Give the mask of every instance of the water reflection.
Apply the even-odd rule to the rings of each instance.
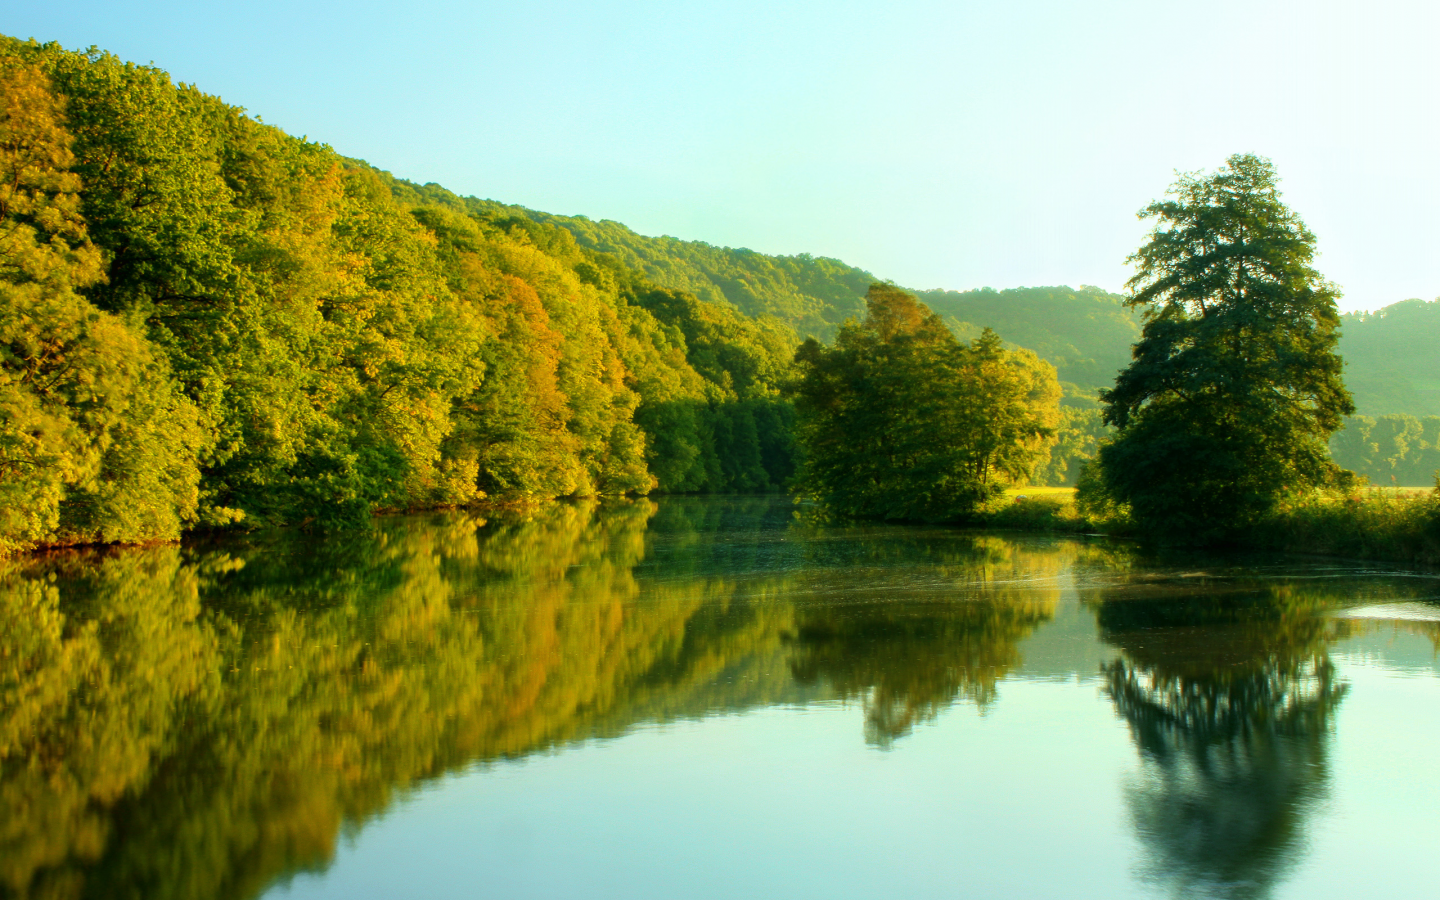
[[[1328,755],[1335,710],[1347,692],[1326,652],[1341,623],[1321,614],[1349,600],[1346,590],[1239,578],[1206,579],[1192,577],[1098,590],[1097,616],[1104,638],[1122,650],[1123,656],[1104,667],[1106,691],[1129,726],[1144,763],[1143,772],[1125,789],[1136,829],[1150,854],[1141,873],[1176,897],[1264,898],[1296,862],[1305,842],[1306,820],[1325,793],[1330,776]]]
[[[882,545],[907,564],[903,579],[880,579],[858,591],[850,592],[843,607],[809,604],[797,610],[791,669],[800,684],[826,683],[845,698],[861,698],[865,708],[865,739],[884,747],[961,698],[983,709],[996,698],[997,684],[1020,660],[1019,642],[1053,616],[1060,592],[1060,574],[1070,559],[1069,547],[1050,546],[1040,553],[999,538],[981,537],[958,541],[950,539],[895,541]],[[916,559],[928,561],[923,578],[914,578]],[[810,579],[823,582],[827,573],[822,570]]]
[[[636,724],[835,698],[862,705],[865,741],[884,748],[958,701],[985,710],[999,704],[1003,680],[1024,668],[1024,641],[1053,618],[1065,592],[1078,587],[1119,656],[1102,676],[1145,761],[1145,775],[1128,790],[1136,826],[1152,851],[1151,877],[1185,893],[1261,897],[1294,856],[1328,776],[1327,739],[1344,689],[1326,655],[1326,645],[1358,622],[1319,614],[1354,599],[1356,584],[1157,578],[1125,548],[971,535],[938,529],[816,529],[796,523],[785,502],[757,500],[574,505],[490,520],[460,514],[387,520],[374,534],[326,542],[285,536],[208,545],[9,561],[0,574],[0,897],[254,897],[279,878],[328,865],[344,828],[360,828],[415,786],[448,772],[631,730]]]

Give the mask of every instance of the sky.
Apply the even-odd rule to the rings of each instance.
[[[414,181],[553,213],[617,220],[638,231],[772,253],[832,256],[913,289],[1089,284],[1120,292],[1132,272],[1126,261],[1149,231],[1136,212],[1165,193],[1180,172],[1215,169],[1234,153],[1257,153],[1275,162],[1285,199],[1318,237],[1317,269],[1343,290],[1342,310],[1375,309],[1406,298],[1440,296],[1440,53],[1440,5],[1433,2],[1166,2],[1004,2],[713,0],[708,3],[412,0],[408,2],[109,2],[23,3],[0,3],[0,33],[79,49],[96,46],[133,62],[150,63],[273,124]]]

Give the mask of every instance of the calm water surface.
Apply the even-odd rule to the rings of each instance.
[[[1440,834],[1440,580],[1427,573],[1272,557],[1148,556],[1121,544],[915,528],[816,528],[797,523],[783,500],[728,499],[559,507],[530,517],[488,521],[465,514],[384,520],[375,535],[326,541],[285,538],[10,562],[0,573],[0,897],[276,898],[1336,897],[1433,895],[1433,852]]]

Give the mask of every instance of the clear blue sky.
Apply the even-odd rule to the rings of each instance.
[[[834,256],[912,288],[1092,284],[1118,291],[1130,273],[1124,260],[1145,234],[1134,212],[1166,190],[1177,170],[1212,169],[1234,152],[1256,152],[1275,160],[1287,200],[1319,237],[1319,269],[1345,290],[1344,309],[1375,308],[1404,298],[1440,296],[1440,52],[1440,5],[1433,2],[928,2],[523,2],[190,2],[6,4],[0,31],[76,49],[95,45],[133,61],[152,63],[271,122],[413,180],[556,213],[620,220],[636,230],[770,252]]]

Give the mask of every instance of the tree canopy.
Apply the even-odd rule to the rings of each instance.
[[[1336,351],[1338,290],[1311,267],[1316,238],[1281,200],[1271,162],[1253,155],[1235,155],[1215,173],[1182,175],[1166,199],[1147,206],[1140,216],[1157,220],[1149,239],[1130,259],[1136,268],[1127,302],[1144,310],[1144,324],[1130,364],[1101,396],[1105,421],[1120,430],[1114,440],[1101,447],[1098,460],[1100,483],[1109,497],[1126,504],[1148,531],[1194,536],[1227,532],[1257,519],[1285,495],[1332,482],[1340,476],[1327,451],[1326,440],[1355,409],[1341,379],[1342,362]]]
[[[963,518],[1009,483],[1023,483],[1046,457],[1058,418],[1059,385],[1052,367],[1025,350],[1008,351],[991,330],[967,345],[957,340],[933,311],[893,285],[876,284],[868,291],[866,319],[843,324],[832,347],[809,339],[796,354],[801,376],[795,391],[799,441],[805,453],[799,478],[802,490],[840,516],[905,521],[951,521]]]
[[[581,246],[565,229],[430,188],[417,189],[325,147],[292,137],[150,67],[125,63],[111,55],[0,38],[0,532],[0,551],[37,545],[175,538],[186,527],[239,522],[341,524],[363,521],[375,510],[624,493],[779,489],[794,468],[789,402],[779,397],[798,339],[786,324],[659,286],[615,256]]]

